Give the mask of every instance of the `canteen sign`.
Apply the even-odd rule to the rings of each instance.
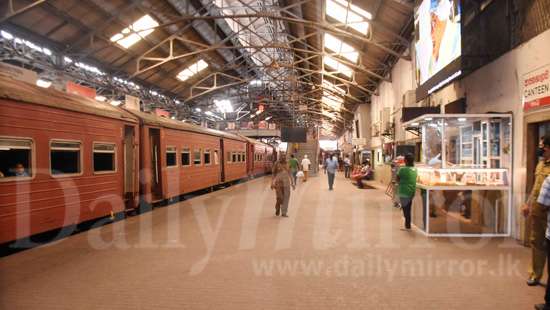
[[[550,64],[539,69],[533,71],[524,75],[523,82],[523,104],[524,110],[527,110],[539,107],[546,106],[550,106]]]

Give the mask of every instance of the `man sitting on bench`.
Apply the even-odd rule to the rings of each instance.
[[[354,171],[354,172],[351,176],[351,178],[359,188],[363,188],[363,185],[362,180],[367,180],[371,178],[372,172],[369,161],[365,161],[362,168],[358,171]]]

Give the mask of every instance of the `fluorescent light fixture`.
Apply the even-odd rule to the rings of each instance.
[[[352,62],[356,63],[358,59],[359,55],[355,48],[336,37],[328,33],[325,33],[324,38],[324,47],[337,54],[337,56],[343,57]]]
[[[36,82],[36,85],[43,88],[49,88],[51,86],[52,82],[47,80],[42,79],[38,79]]]
[[[234,111],[232,105],[230,101],[226,99],[222,99],[224,100],[214,100],[214,103],[219,111],[222,113],[230,113]]]
[[[96,67],[84,63],[78,62],[77,62],[74,64],[78,67],[87,71],[95,73],[99,75],[107,75]]]
[[[367,34],[369,25],[368,20],[372,19],[372,14],[349,2],[344,0],[326,0],[326,14],[331,17],[344,24],[363,34]]]
[[[105,100],[106,102],[106,97],[104,96],[99,95],[94,98],[98,101],[104,102]]]
[[[176,104],[180,104],[181,102],[180,101],[176,99],[175,102]]]
[[[432,121],[434,119],[430,117],[431,118],[427,118],[424,120],[428,121]]]
[[[73,62],[74,61],[70,58],[66,56],[64,56],[64,62],[69,64]]]
[[[211,116],[214,114],[210,111],[206,111],[205,114]]]
[[[415,122],[415,123],[410,124],[413,126],[419,126],[419,123]]]
[[[269,116],[265,118],[265,121],[269,121],[272,117],[273,116]]]
[[[250,119],[252,119],[256,117],[256,114],[251,114]]]
[[[177,118],[174,116],[172,116],[171,119],[174,120]]]
[[[353,70],[347,66],[341,63],[337,60],[334,58],[330,56],[324,56],[323,59],[324,64],[327,66],[348,77],[351,77],[353,73]]]
[[[259,111],[255,111],[257,112],[254,114],[259,115],[263,112],[261,110],[257,110]]]
[[[15,37],[10,33],[3,30],[1,32],[0,30],[0,34],[4,39],[11,40]]]
[[[438,90],[448,83],[452,80],[458,77],[462,74],[462,71],[460,70],[451,75],[447,78],[440,82],[429,90],[428,93],[428,94],[432,94],[434,92]]]
[[[199,112],[203,111],[199,108],[196,108],[195,111]]]
[[[42,48],[43,53],[49,56],[53,55],[52,54],[51,50],[50,50],[46,48]]]
[[[114,35],[109,39],[113,42],[115,42],[126,49],[133,45],[139,41],[152,33],[155,29],[149,29],[160,25],[149,15],[144,15],[128,27],[123,29],[120,33]]]
[[[251,80],[249,84],[254,86],[258,86],[262,85],[262,81],[260,80]]]
[[[121,101],[117,100],[112,100],[111,99],[110,104],[114,106],[119,106],[121,103]]]
[[[458,121],[461,122],[465,122],[466,120],[466,118],[458,118]]]
[[[180,81],[184,81],[198,73],[208,67],[208,64],[202,59],[187,68],[181,71],[177,76],[177,77]]]

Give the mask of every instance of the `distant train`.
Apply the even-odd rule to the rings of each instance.
[[[273,146],[246,137],[202,127],[142,112],[126,110],[93,100],[0,77],[0,244],[52,230],[115,214],[122,214],[148,208],[155,203],[177,197],[184,194],[271,172],[277,153]]]

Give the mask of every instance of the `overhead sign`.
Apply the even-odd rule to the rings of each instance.
[[[154,111],[157,116],[168,118],[170,117],[170,113],[167,111],[160,108],[155,108]]]
[[[523,104],[524,110],[527,110],[543,106],[547,106],[550,105],[550,64],[528,73],[523,76]]]
[[[352,145],[358,145],[356,146],[365,145],[367,144],[366,138],[352,138]]]
[[[2,75],[10,78],[28,83],[35,85],[38,78],[38,76],[36,72],[19,67],[11,65],[6,63],[0,62],[0,75]]]
[[[124,107],[129,110],[138,111],[140,111],[140,99],[137,97],[129,95],[125,95],[125,102]]]
[[[66,84],[66,92],[69,93],[86,97],[94,99],[96,96],[96,91],[95,89],[83,86],[70,81],[69,80]]]

